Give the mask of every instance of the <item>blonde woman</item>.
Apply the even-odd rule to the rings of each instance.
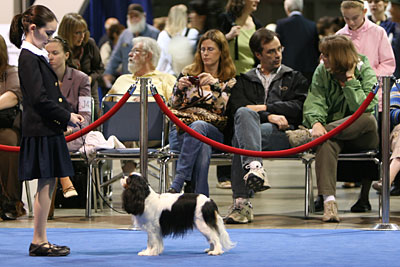
[[[187,27],[188,22],[187,7],[183,4],[172,6],[169,12],[165,29],[161,31],[158,37],[157,42],[161,49],[160,59],[156,68],[157,70],[177,76],[181,72],[184,67],[192,62],[195,47],[199,32],[196,29]]]
[[[100,112],[99,111],[98,80],[102,75],[104,71],[99,49],[95,43],[94,39],[90,38],[90,33],[86,22],[82,16],[76,13],[67,13],[63,18],[59,25],[58,34],[61,37],[66,40],[72,51],[71,57],[73,62],[77,67],[77,69],[87,74],[91,85],[91,96],[93,97],[95,106],[94,111],[94,116],[96,120]]]
[[[342,29],[337,32],[337,34],[344,35],[351,39],[358,53],[365,55],[368,59],[377,76],[389,76],[394,73],[396,64],[394,54],[390,42],[384,29],[370,21],[366,17],[367,10],[364,6],[364,1],[360,0],[346,0],[341,2],[341,11],[346,24]],[[382,111],[381,90],[378,92],[379,106],[379,111]]]

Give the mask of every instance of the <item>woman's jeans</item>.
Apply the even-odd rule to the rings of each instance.
[[[180,192],[185,181],[195,181],[195,193],[200,193],[209,196],[208,179],[208,175],[210,160],[212,153],[212,147],[198,140],[187,133],[178,133],[174,124],[169,134],[169,138],[170,148],[172,152],[180,153],[179,156],[176,167],[176,174],[173,182],[171,188],[175,189],[178,192]],[[194,122],[189,125],[190,128],[203,135],[218,142],[223,142],[223,134],[213,125],[204,121],[199,120]]]

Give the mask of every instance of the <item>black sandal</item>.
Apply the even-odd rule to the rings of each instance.
[[[31,243],[29,249],[29,256],[66,256],[71,253],[70,252],[70,248],[66,246],[60,246],[47,242],[39,245],[40,244],[35,244]]]

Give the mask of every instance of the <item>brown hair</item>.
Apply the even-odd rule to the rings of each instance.
[[[8,63],[8,57],[7,46],[4,39],[2,35],[0,35],[0,77],[2,77],[2,75],[6,70],[9,64]]]
[[[262,53],[263,49],[263,45],[269,43],[274,40],[275,36],[279,39],[277,34],[274,32],[265,28],[261,28],[254,32],[250,39],[249,44],[251,50],[255,57],[257,52],[258,53]]]
[[[55,20],[57,21],[56,17],[52,11],[46,7],[41,5],[33,5],[27,9],[24,13],[15,15],[12,20],[10,27],[10,41],[18,48],[20,48],[22,44],[22,38],[23,34],[27,34],[29,31],[29,25],[34,24],[39,28],[43,28],[46,24]]]
[[[77,70],[77,66],[74,63],[72,59],[72,52],[68,44],[62,37],[58,36],[55,37],[50,39],[49,42],[50,43],[54,43],[52,42],[58,43],[60,44],[64,53],[64,54],[69,53],[69,57],[66,61],[66,63],[69,67],[76,68]]]
[[[322,39],[319,45],[319,49],[323,55],[327,57],[329,61],[330,68],[332,73],[343,73],[352,68],[359,60],[359,56],[355,47],[352,41],[347,37],[343,35],[333,35],[322,38]]]
[[[62,37],[63,39],[67,41],[71,48],[72,49],[74,49],[73,42],[73,37],[75,32],[81,28],[83,28],[85,32],[84,41],[83,39],[82,46],[86,44],[88,42],[90,35],[87,24],[84,18],[80,15],[76,13],[69,13],[65,15],[60,23],[58,31],[58,35]]]
[[[236,76],[236,69],[229,52],[229,46],[224,34],[218,30],[214,29],[210,30],[203,34],[198,43],[194,58],[194,62],[190,65],[184,68],[182,72],[187,74],[196,76],[204,71],[204,64],[201,57],[201,44],[206,40],[210,40],[216,43],[221,52],[218,68],[218,78],[222,81],[226,81]]]
[[[245,0],[229,0],[226,6],[226,11],[233,14],[236,18],[240,17],[242,14],[246,3]]]

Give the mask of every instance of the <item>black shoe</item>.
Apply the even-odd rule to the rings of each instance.
[[[44,243],[39,245],[31,243],[29,249],[29,256],[66,256],[70,254],[70,248],[66,246],[59,246],[54,244],[48,243]]]
[[[371,206],[369,202],[363,202],[359,199],[351,208],[351,212],[356,212],[360,213],[363,212],[367,212],[371,211]]]
[[[324,210],[324,204],[323,197],[322,195],[318,195],[317,199],[314,202],[314,208],[315,212],[320,212]]]
[[[184,193],[194,193],[195,189],[194,191],[194,186],[191,181],[186,181],[185,184],[184,189]]]
[[[17,219],[17,215],[16,217],[13,213],[9,212],[5,212],[1,214],[1,218],[4,220],[15,220]]]
[[[396,185],[393,185],[391,189],[390,194],[392,196],[400,196],[400,187]]]

